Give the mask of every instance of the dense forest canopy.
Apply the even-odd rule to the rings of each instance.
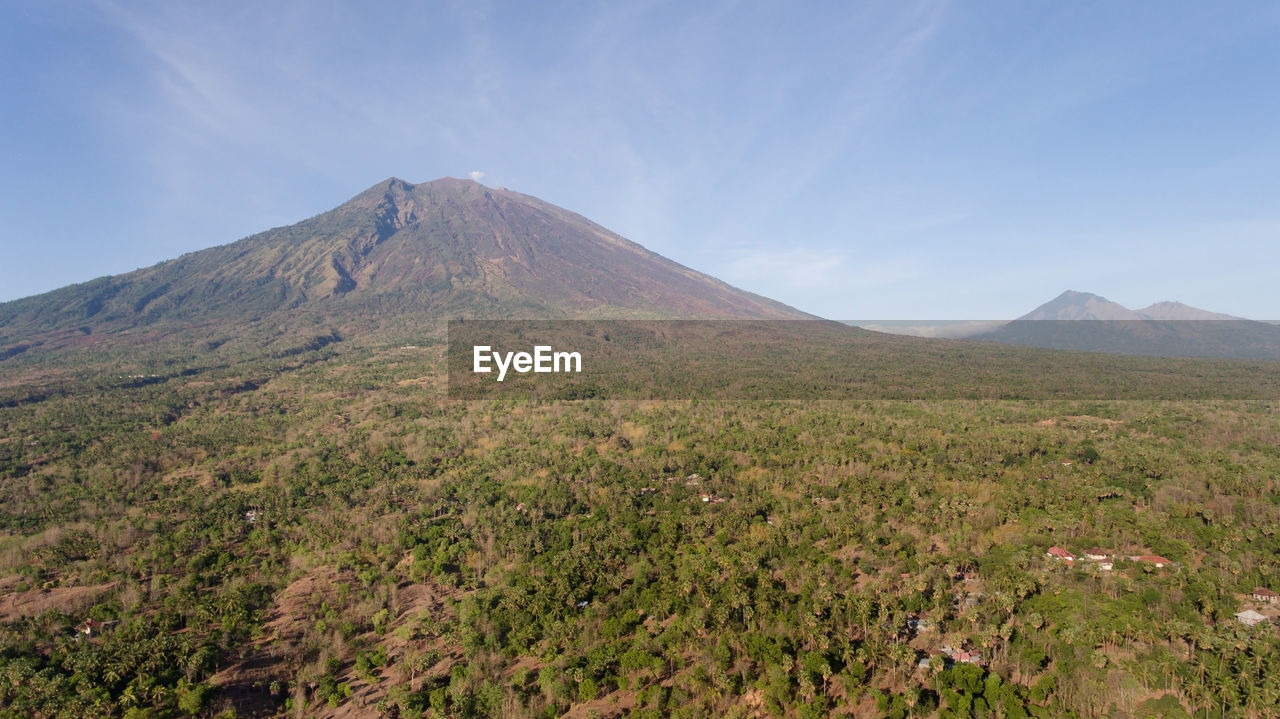
[[[1229,400],[465,401],[445,399],[439,344],[356,350],[323,346],[182,372],[139,357],[89,368],[10,371],[0,399],[0,716],[570,716],[1267,717],[1280,700],[1277,606],[1253,596],[1257,588],[1280,588],[1280,416],[1275,402]],[[1245,609],[1269,618],[1253,627],[1236,620]]]

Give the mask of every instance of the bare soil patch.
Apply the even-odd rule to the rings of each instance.
[[[49,611],[56,610],[72,615],[85,610],[94,604],[99,596],[115,586],[117,582],[96,585],[68,587],[56,587],[48,589],[35,589],[22,592],[14,592],[0,596],[0,622],[11,622],[21,618],[37,616]]]

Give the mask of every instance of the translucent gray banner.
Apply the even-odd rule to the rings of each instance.
[[[1167,357],[1078,350],[1071,344],[1092,333],[1114,339],[1137,332],[1139,346],[1168,331],[1187,339],[1208,331],[1191,326],[1231,324],[1218,322],[1137,323],[1039,322],[1035,341],[1049,342],[1056,335],[1062,344],[1053,350],[990,340],[924,338],[878,332],[832,321],[647,320],[458,320],[449,322],[449,397],[460,399],[532,398],[549,399],[1102,399],[1280,399],[1280,361],[1265,358]],[[1203,342],[1229,345],[1230,338],[1213,332]]]

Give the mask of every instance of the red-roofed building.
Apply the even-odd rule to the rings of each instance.
[[[1105,561],[1109,556],[1108,550],[1097,548],[1092,548],[1084,552],[1084,557],[1089,560],[1094,561]]]
[[[1252,594],[1253,599],[1257,601],[1265,602],[1273,604],[1280,600],[1280,595],[1268,588],[1262,587],[1256,587]]]
[[[1047,552],[1047,555],[1053,558],[1060,559],[1069,562],[1074,562],[1075,558],[1069,551],[1057,546],[1051,546]]]
[[[1172,564],[1172,560],[1156,555],[1143,555],[1132,558],[1136,561],[1153,564],[1159,569]]]

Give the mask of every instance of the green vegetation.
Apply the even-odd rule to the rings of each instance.
[[[12,357],[0,393],[0,716],[313,716],[349,710],[393,716],[581,716],[1200,717],[1267,717],[1280,701],[1280,642],[1273,621],[1249,628],[1235,618],[1256,586],[1280,587],[1280,404],[1261,401],[932,400],[928,401],[461,401],[444,399],[440,343],[380,350],[298,342],[254,361],[231,353],[101,355],[99,365],[38,365]],[[1118,557],[1111,571],[1082,558],[1070,564],[1045,556],[1052,545],[1077,555],[1099,546]],[[976,664],[944,660],[944,648],[981,654]],[[1127,559],[1141,554],[1167,557],[1168,568]]]

